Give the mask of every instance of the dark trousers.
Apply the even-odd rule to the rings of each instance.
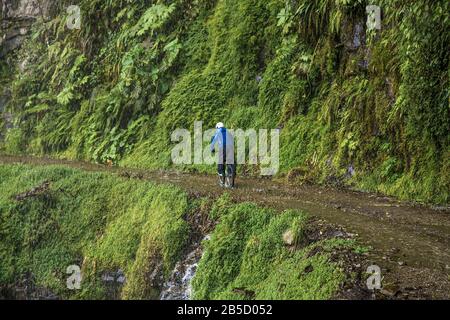
[[[219,157],[218,169],[218,173],[220,176],[225,177],[225,170],[227,170],[227,175],[231,177],[235,175],[236,166],[235,165],[234,160],[234,156],[232,159],[233,159],[232,163],[227,163],[227,158],[226,148],[225,147],[223,151],[222,149],[222,157],[223,158]],[[228,160],[232,160],[230,159],[228,159]]]

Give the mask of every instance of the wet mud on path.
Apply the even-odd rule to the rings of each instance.
[[[450,298],[450,207],[435,208],[427,206],[402,202],[381,195],[309,185],[291,185],[266,179],[248,178],[238,178],[236,189],[229,191],[235,201],[250,201],[279,210],[290,209],[298,209],[303,210],[318,219],[341,226],[348,232],[357,234],[360,242],[373,248],[368,258],[376,265],[380,265],[384,277],[382,295],[386,298]],[[102,171],[115,173],[125,178],[150,180],[159,183],[167,183],[174,184],[197,196],[216,197],[224,192],[217,184],[216,176],[160,171],[150,172],[146,170],[104,166],[88,163],[43,158],[0,156],[0,164],[13,163],[21,163],[35,165],[61,165],[91,171]]]

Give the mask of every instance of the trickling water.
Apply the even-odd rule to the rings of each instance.
[[[194,244],[194,249],[187,255],[185,259],[177,263],[168,281],[164,283],[162,291],[160,296],[160,300],[190,300],[192,294],[192,290],[191,281],[194,277],[197,271],[198,263],[202,256],[202,248],[200,243]],[[207,236],[204,240],[209,238]]]

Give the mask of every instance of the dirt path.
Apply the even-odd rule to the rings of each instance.
[[[348,232],[358,234],[361,243],[374,247],[368,259],[382,268],[384,276],[382,293],[386,296],[409,298],[450,298],[450,207],[434,208],[401,202],[380,195],[332,189],[309,185],[295,186],[264,179],[244,178],[237,181],[237,189],[229,191],[236,201],[251,201],[281,210],[286,209],[301,209],[318,218],[344,227]],[[176,184],[191,193],[203,196],[216,196],[224,191],[217,186],[216,176],[196,175],[171,172],[148,172],[144,170],[114,168],[86,163],[40,158],[0,156],[0,163],[23,163],[41,165],[63,165],[90,171],[104,171],[113,172],[125,177],[151,180],[156,182]]]

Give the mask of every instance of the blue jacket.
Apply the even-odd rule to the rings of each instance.
[[[233,138],[226,128],[220,128],[219,130],[218,128],[214,136],[211,141],[211,146],[210,148],[212,152],[213,150],[214,152],[216,143],[217,143],[220,150],[232,148],[234,144]]]

